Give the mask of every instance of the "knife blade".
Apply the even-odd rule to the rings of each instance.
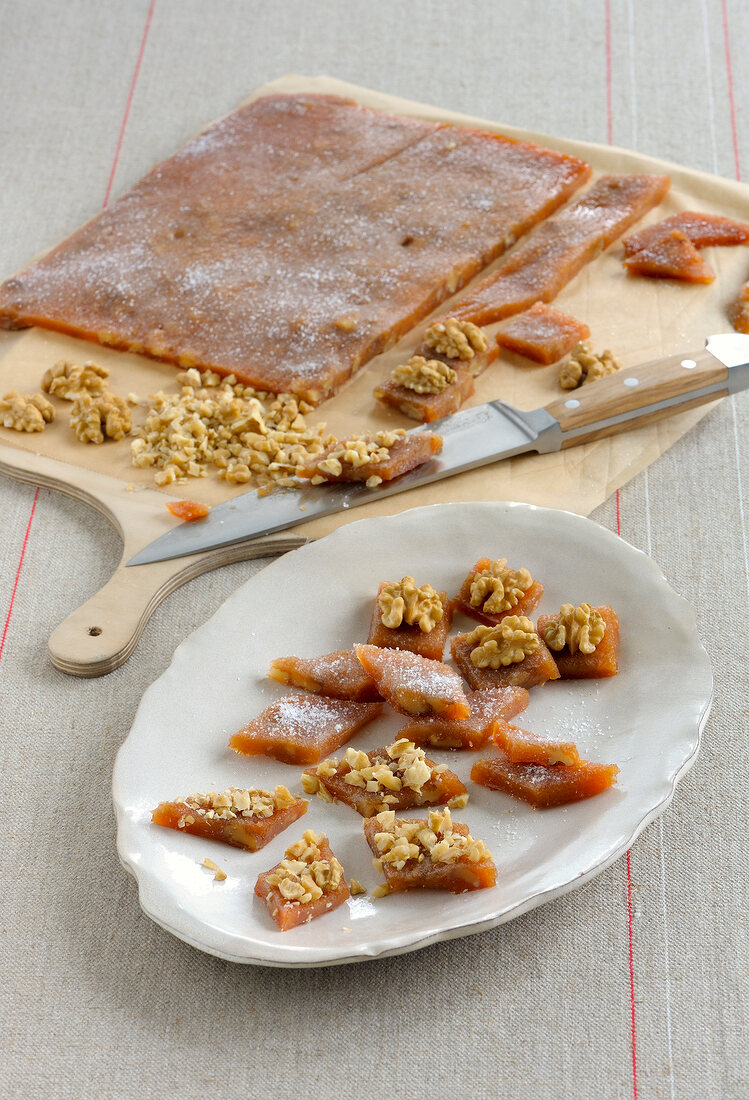
[[[199,522],[186,522],[151,542],[126,564],[135,566],[189,555],[259,537],[417,487],[477,467],[528,452],[550,452],[620,432],[742,390],[749,387],[749,335],[731,333],[711,336],[700,351],[663,358],[634,368],[625,368],[584,388],[569,392],[549,405],[525,412],[499,400],[458,412],[435,423],[414,428],[410,432],[435,431],[444,438],[442,451],[423,465],[371,490],[363,482],[333,483],[275,492],[260,497],[254,490],[211,509],[207,517]]]

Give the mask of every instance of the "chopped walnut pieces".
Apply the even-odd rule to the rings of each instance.
[[[545,628],[544,639],[549,648],[558,652],[567,646],[571,654],[579,652],[587,655],[592,654],[603,639],[607,624],[598,610],[585,602],[577,606],[567,603],[562,605],[559,614],[550,618]]]
[[[306,794],[315,795],[320,798],[323,802],[330,803],[334,801],[332,796],[328,791],[324,784],[320,782],[316,775],[305,772],[302,774],[301,781],[303,790]],[[333,761],[325,761],[318,767],[318,771],[325,764],[331,764]]]
[[[485,352],[488,347],[488,341],[483,331],[470,321],[463,321],[452,318],[448,318],[443,321],[435,322],[427,328],[424,337],[424,343],[438,353],[445,355],[449,358],[458,358],[462,360],[471,360],[477,352]]]
[[[406,435],[405,429],[398,429],[390,431],[378,431],[370,435],[357,435],[337,443],[324,460],[318,464],[318,469],[323,473],[339,476],[343,470],[343,461],[356,468],[385,461],[389,456],[389,448],[400,438]]]
[[[329,860],[322,858],[319,846],[322,838],[312,830],[307,830],[303,835],[303,839],[287,849],[285,855],[278,868],[267,876],[268,885],[276,887],[284,899],[305,903],[317,900],[327,893],[331,893],[337,889],[341,881],[343,870],[338,860],[334,856]]]
[[[80,366],[71,361],[60,360],[46,371],[42,379],[42,389],[52,395],[67,401],[74,401],[84,394],[103,394],[107,388],[105,380],[109,377],[109,370],[89,361]]]
[[[349,881],[349,890],[352,897],[368,893],[366,889],[357,879],[352,877]]]
[[[431,768],[422,749],[406,738],[400,738],[385,748],[389,762],[378,760],[373,763],[368,754],[349,747],[344,756],[344,761],[348,769],[343,776],[344,783],[381,796],[386,805],[390,792],[398,792],[405,788],[409,788],[418,794],[434,776],[446,770],[445,765]],[[332,801],[330,794],[316,776],[334,776],[340,764],[337,760],[330,759],[324,761],[315,768],[315,774],[305,773],[302,777],[302,784],[306,793],[317,794],[326,801]]]
[[[447,364],[439,360],[432,359],[428,360],[422,356],[414,355],[405,364],[398,367],[391,373],[391,379],[394,384],[402,386],[416,393],[438,394],[456,381],[457,373]]]
[[[244,484],[253,479],[261,488],[277,485],[287,487],[296,485],[296,472],[312,461],[336,440],[325,431],[324,422],[308,428],[304,416],[313,407],[291,394],[274,395],[238,384],[233,375],[223,378],[210,370],[201,374],[193,368],[177,375],[182,391],[169,394],[161,391],[149,397],[146,419],[131,447],[133,464],[137,467],[154,467],[156,484],[166,485],[183,478],[206,476],[209,467],[217,468],[219,477],[232,484]]]
[[[23,432],[34,432],[44,430],[46,424],[54,420],[55,413],[52,405],[42,394],[22,395],[15,391],[10,391],[0,401],[0,426]]]
[[[474,646],[470,654],[472,664],[478,668],[497,668],[519,662],[538,649],[540,642],[539,637],[531,620],[524,616],[515,615],[504,618],[498,625],[491,627],[480,625],[466,637],[466,641]]]
[[[428,782],[432,776],[432,770],[426,762],[424,751],[403,737],[385,748],[391,764],[380,763],[372,765],[366,753],[358,753],[352,749],[347,750],[345,759],[351,770],[345,777],[345,781],[362,786],[373,792],[400,791],[404,786],[420,793],[424,784]]]
[[[434,863],[449,863],[461,860],[476,862],[492,858],[484,843],[454,830],[449,808],[430,811],[427,822],[396,819],[394,811],[383,811],[375,817],[380,830],[373,837],[383,865],[391,862],[399,870],[410,860],[422,861],[428,855]]]
[[[116,440],[122,439],[132,429],[132,420],[130,411],[124,399],[106,390],[103,394],[93,396],[84,392],[74,401],[71,413],[70,425],[79,441],[85,443],[102,444],[106,437]]]
[[[255,817],[266,818],[272,816],[275,811],[286,808],[294,802],[294,797],[285,786],[278,785],[272,792],[259,789],[244,789],[232,787],[222,792],[195,793],[184,799],[184,803],[208,818],[218,818],[226,820]]]
[[[601,354],[594,353],[589,345],[581,342],[570,355],[560,364],[559,377],[559,383],[562,389],[569,390],[591,383],[620,369],[622,365],[619,359],[608,349],[604,350]]]
[[[225,881],[227,877],[226,873],[212,860],[207,857],[203,861],[203,866],[206,868],[215,872],[214,879],[218,881]]]
[[[400,582],[388,584],[381,589],[378,598],[382,624],[391,629],[397,628],[404,622],[409,625],[418,625],[422,632],[428,635],[443,618],[444,612],[442,601],[437,593],[429,583],[416,588],[414,577],[404,576]]]
[[[514,570],[507,568],[507,558],[493,560],[488,568],[474,574],[470,589],[470,603],[472,607],[481,607],[485,613],[497,614],[510,609],[516,605],[533,583],[533,578],[527,569]]]

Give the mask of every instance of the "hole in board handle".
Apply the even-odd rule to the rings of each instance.
[[[88,628],[88,634],[93,637],[97,637],[102,634],[102,629],[97,626],[93,626]]]

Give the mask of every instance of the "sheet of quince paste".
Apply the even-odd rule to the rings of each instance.
[[[712,286],[688,285],[666,280],[627,277],[622,265],[623,247],[619,241],[583,270],[554,301],[554,306],[589,324],[594,350],[610,349],[629,367],[670,354],[698,350],[711,333],[732,331],[726,312],[749,272],[749,249],[743,246],[703,250],[718,276]],[[555,454],[529,455],[491,465],[340,514],[301,524],[293,533],[316,538],[348,521],[443,501],[517,500],[587,514],[660,455],[709,410],[704,406],[649,426]],[[685,209],[709,212],[749,221],[749,190],[744,185],[622,150],[538,134],[394,97],[326,77],[287,76],[257,89],[247,101],[272,93],[318,92],[347,96],[366,106],[428,120],[456,122],[536,142],[583,158],[593,165],[594,177],[609,172],[665,173],[671,177],[671,190],[662,204],[643,219],[638,228]],[[0,334],[0,394],[16,389],[25,394],[39,390],[43,372],[59,359],[90,360],[110,368],[110,389],[124,396],[178,390],[175,367],[137,355],[119,352],[38,329]],[[408,360],[431,318],[426,319],[388,352],[370,360],[334,398],[307,415],[310,424],[322,420],[338,437],[385,427],[413,427],[413,422],[375,402],[371,391],[397,365]],[[129,439],[92,446],[79,443],[67,425],[69,405],[45,431],[29,435],[0,429],[0,446],[9,445],[117,478],[130,487],[154,487],[152,470],[132,467]],[[556,366],[541,367],[505,350],[478,380],[471,405],[499,398],[524,409],[533,409],[560,396]],[[167,486],[166,492],[216,505],[245,491],[245,486],[232,487],[210,470],[208,476]],[[134,432],[145,417],[145,406],[133,406]],[[62,480],[75,481],[75,471],[61,469]],[[450,303],[445,303],[431,317],[450,313]],[[497,326],[486,326],[491,339]]]

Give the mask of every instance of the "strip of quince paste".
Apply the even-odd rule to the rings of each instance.
[[[385,349],[542,219],[557,209],[589,176],[591,167],[581,160],[536,145],[470,129],[391,116],[334,96],[273,95],[260,98],[209,127],[50,253],[0,286],[0,327],[37,325],[189,367],[210,368],[266,392],[293,392],[315,405],[329,396],[370,358]]]
[[[527,309],[537,301],[550,302],[580,270],[663,199],[670,185],[669,177],[644,175],[613,175],[600,178],[585,194],[539,225],[531,235],[514,249],[496,271],[479,282],[469,294],[450,311],[452,317],[469,320],[478,325],[486,325]]]

